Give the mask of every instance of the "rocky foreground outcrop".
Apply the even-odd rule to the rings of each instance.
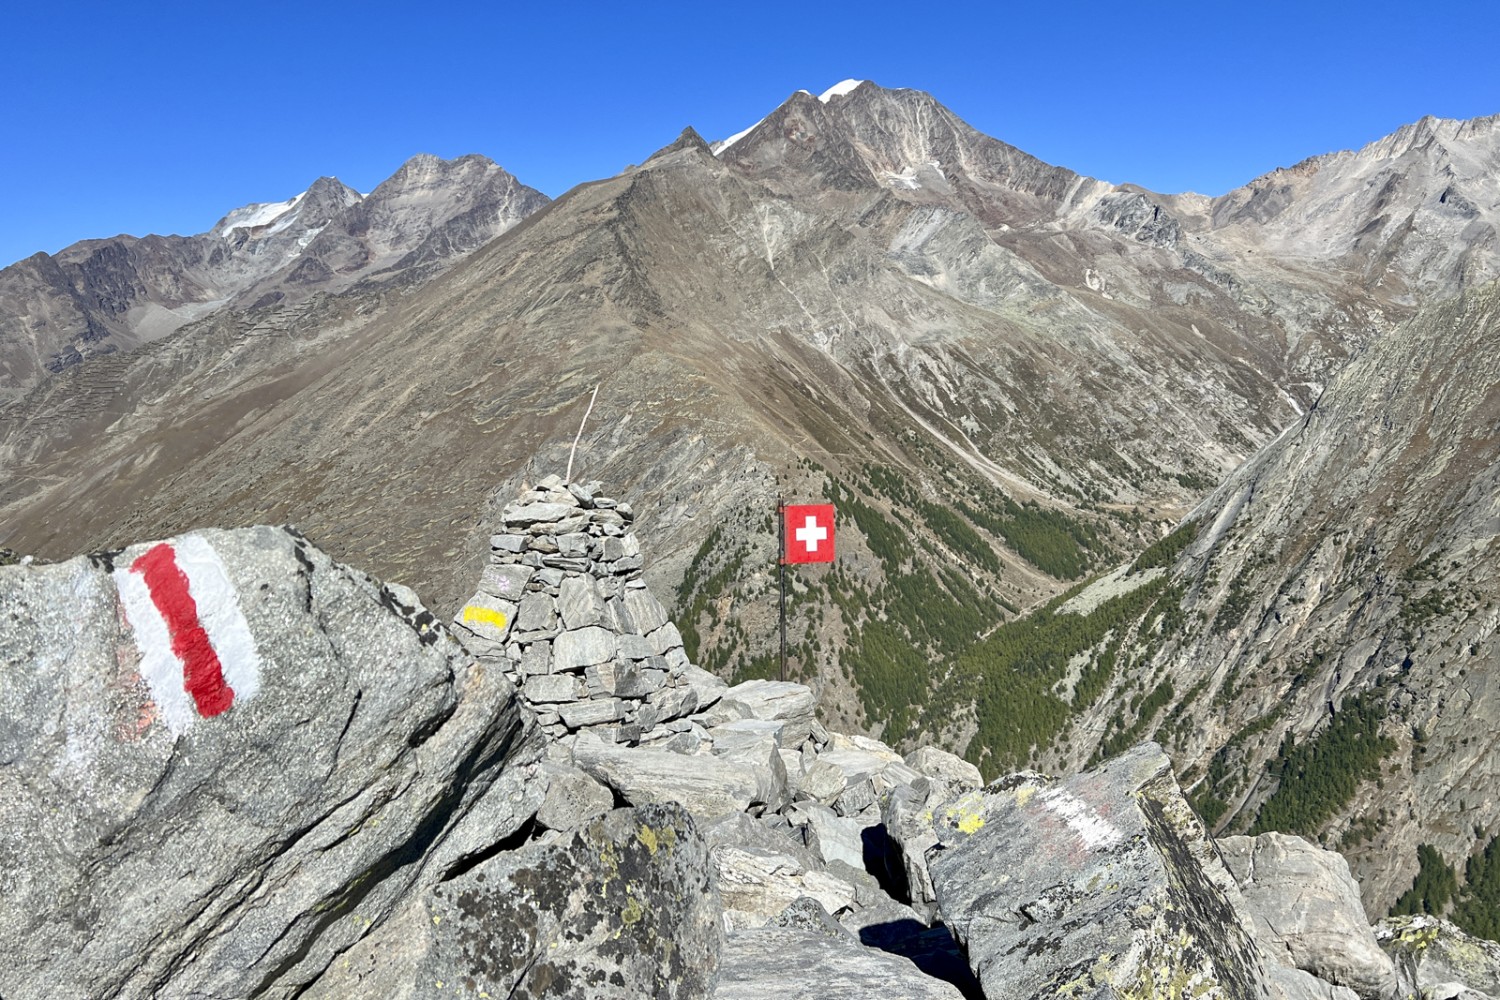
[[[629,998],[1271,997],[1388,1000],[1425,988],[1431,995],[1485,997],[1495,966],[1434,957],[1476,953],[1456,935],[1397,928],[1376,944],[1342,859],[1290,837],[1212,841],[1181,795],[1163,752],[1149,743],[1072,779],[1020,773],[982,787],[973,765],[930,747],[902,757],[877,741],[825,731],[806,687],[763,680],[729,686],[694,667],[640,573],[627,509],[587,488],[548,482],[521,500],[476,596],[451,632],[405,590],[339,565],[290,528],[206,531],[53,564],[0,567],[0,941],[0,997]]]

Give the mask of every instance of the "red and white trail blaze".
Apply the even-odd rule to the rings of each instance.
[[[227,571],[220,557],[203,537],[191,534],[153,546],[127,566],[117,567],[113,575],[141,655],[140,670],[162,719],[175,736],[187,731],[197,717],[213,717],[229,709],[237,700],[253,697],[260,687],[260,658]]]

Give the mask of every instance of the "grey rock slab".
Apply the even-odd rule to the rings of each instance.
[[[828,912],[833,913],[855,905],[857,894],[853,885],[817,867],[808,867],[791,854],[761,848],[720,845],[709,851],[715,878],[725,910],[725,918],[731,930],[761,926],[780,913],[800,896],[809,896],[817,900]]]
[[[984,786],[984,779],[980,774],[980,770],[963,758],[934,747],[919,747],[904,757],[907,766],[931,778],[937,778],[960,792],[970,792]]]
[[[546,783],[545,795],[536,813],[536,821],[548,829],[566,831],[574,829],[614,808],[614,798],[611,790],[577,767],[552,761],[543,761],[541,765],[541,777]]]
[[[597,625],[561,632],[553,641],[552,654],[553,672],[575,670],[612,661],[616,654],[615,634]]]
[[[647,636],[668,622],[666,611],[648,589],[627,589],[621,599],[634,631]]]
[[[1274,965],[1268,967],[1268,980],[1273,1000],[1359,1000],[1359,995],[1347,987],[1334,985],[1294,967]]]
[[[655,655],[653,648],[645,637],[631,633],[623,633],[618,636],[618,650],[621,657],[633,660],[644,660]]]
[[[852,943],[856,940],[850,931],[833,918],[816,899],[801,896],[768,922],[765,927],[784,928],[811,932],[836,940]]]
[[[508,528],[526,528],[536,524],[558,522],[577,514],[578,510],[576,504],[535,502],[517,506],[507,506],[503,512],[503,518]]]
[[[1471,936],[1447,920],[1424,915],[1388,917],[1375,924],[1374,933],[1381,946],[1395,961],[1405,980],[1427,992],[1458,983],[1468,990],[1500,999],[1500,943]]]
[[[938,838],[934,828],[934,810],[942,802],[941,796],[925,780],[910,786],[897,786],[882,803],[882,816],[888,847],[886,864],[898,897],[904,899],[927,923],[933,919],[937,910],[937,897],[927,865],[926,852],[936,845]]]
[[[715,1000],[871,1000],[875,998],[901,998],[905,1000],[962,1000],[963,995],[951,984],[926,975],[907,959],[829,935],[818,929],[767,926],[731,934],[725,944]]]
[[[541,592],[528,593],[522,598],[516,625],[518,632],[531,632],[555,629],[558,623],[557,614],[557,602],[552,596]]]
[[[845,790],[847,781],[844,771],[834,765],[816,758],[812,763],[806,766],[799,784],[799,794],[807,798],[828,804],[834,803]]]
[[[861,827],[852,820],[838,816],[829,808],[820,804],[809,804],[801,807],[801,816],[805,818],[806,841],[810,849],[815,851],[825,865],[837,860],[862,871],[864,867],[864,851]]]
[[[526,586],[536,572],[534,568],[518,564],[489,564],[484,570],[477,588],[478,592],[498,599],[516,603],[520,601],[525,592]]]
[[[492,550],[516,554],[520,553],[526,545],[526,537],[522,535],[503,533],[490,536],[490,545]]]
[[[624,718],[625,708],[623,703],[615,699],[603,699],[559,705],[557,709],[565,725],[571,730],[613,722]]]
[[[704,838],[711,848],[727,845],[766,852],[791,855],[807,870],[815,870],[822,866],[818,855],[807,847],[792,827],[777,829],[769,825],[764,818],[757,819],[744,813],[731,813],[722,816],[702,826]]]
[[[681,677],[684,684],[694,690],[697,696],[698,710],[705,710],[721,699],[728,686],[726,682],[709,672],[692,664],[685,664]]]
[[[586,695],[575,674],[545,674],[528,678],[522,686],[522,695],[526,700],[535,704],[574,702]]]
[[[194,533],[93,558],[0,569],[0,761],[1,938],[0,994],[8,998],[298,995],[373,925],[435,884],[467,854],[502,841],[526,820],[526,787],[499,779],[540,759],[541,744],[500,669],[475,661],[404,588],[386,587],[334,561],[291,530],[264,527]],[[213,700],[192,698],[162,621],[150,615],[147,575],[164,560],[189,576],[197,617],[215,650],[225,686]]]
[[[654,654],[663,655],[672,650],[683,647],[683,641],[679,631],[674,624],[668,622],[650,633],[647,638]]]
[[[810,735],[816,698],[810,687],[796,683],[764,680],[752,680],[737,685],[724,692],[723,698],[746,705],[752,717],[764,720],[780,720],[787,723],[782,735],[781,745],[790,748],[799,747]]]
[[[689,817],[677,806],[614,810],[565,835],[497,855],[436,888],[386,934],[372,934],[338,962],[310,996],[319,1000],[412,1000],[450,996],[579,1000],[655,997],[683,1000],[712,996],[724,940],[717,899],[707,869],[704,846]]]
[[[666,671],[647,667],[641,662],[617,661],[616,670],[615,693],[622,698],[644,699],[665,687],[669,677]]]
[[[1268,832],[1257,837],[1228,837],[1217,841],[1221,856],[1239,886],[1256,940],[1272,962],[1298,968],[1332,984],[1346,986],[1368,1000],[1388,1000],[1401,992],[1395,964],[1379,945],[1364,912],[1359,889],[1342,854],[1322,849],[1299,837]]]
[[[1086,773],[1058,781],[1028,771],[1009,776],[943,806],[935,818],[939,843],[928,852],[928,865],[944,920],[963,946],[987,997],[1053,997],[1067,988],[1083,996],[1168,995],[1256,998],[1269,994],[1262,957],[1240,914],[1239,892],[1208,836],[1180,792],[1165,754],[1154,744],[1144,744]]]
[[[730,812],[745,812],[755,800],[761,785],[761,776],[753,767],[706,755],[687,755],[649,748],[625,748],[608,744],[586,732],[580,735],[573,748],[574,759],[577,765],[616,791],[628,802],[639,805],[655,802],[681,802],[699,822],[706,822]]]
[[[771,750],[780,747],[780,738],[786,724],[779,720],[741,719],[708,728],[709,736],[713,739],[715,753],[740,749],[750,746],[761,746]]]
[[[558,609],[562,614],[562,628],[581,628],[587,625],[597,625],[604,621],[604,599],[600,595],[592,577],[569,576],[558,585]]]

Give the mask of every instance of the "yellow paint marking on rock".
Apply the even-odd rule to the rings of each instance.
[[[502,630],[506,627],[506,617],[502,612],[481,606],[470,605],[463,608],[463,622],[482,622]]]

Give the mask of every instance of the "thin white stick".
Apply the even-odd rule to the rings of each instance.
[[[585,413],[581,421],[580,426],[571,447],[566,473],[564,479],[565,484],[571,482],[571,471],[573,466],[574,456],[586,422],[590,414],[601,385],[596,385]]]

